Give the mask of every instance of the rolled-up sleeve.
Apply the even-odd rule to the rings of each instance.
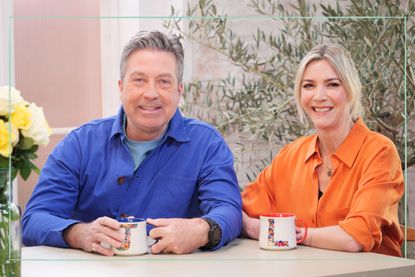
[[[348,214],[345,219],[339,222],[340,227],[344,230],[358,242],[363,246],[363,251],[370,251],[380,245],[382,241],[382,230],[386,227],[390,228],[389,232],[393,232],[392,236],[397,238],[400,243],[402,242],[402,235],[398,226],[394,220],[397,213],[398,204],[403,194],[404,188],[404,184],[399,157],[395,147],[392,145],[386,145],[379,148],[379,151],[370,162],[359,183],[358,189],[355,194]]]

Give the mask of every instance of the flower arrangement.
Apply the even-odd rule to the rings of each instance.
[[[21,96],[19,91],[12,87],[6,86],[0,87],[0,250],[0,276],[20,276],[20,262],[21,258],[20,251],[21,246],[20,239],[20,215],[19,208],[13,203],[9,203],[10,198],[8,197],[7,192],[11,185],[10,181],[14,179],[18,173],[25,181],[33,170],[39,174],[39,169],[32,161],[37,158],[36,152],[40,144],[44,146],[48,144],[51,131],[45,118],[42,108],[33,103],[26,102]]]
[[[35,104],[26,102],[21,96],[19,91],[12,87],[4,86],[0,88],[0,168],[9,168],[9,160],[11,157],[11,167],[15,170],[15,174],[19,174],[25,180],[28,178],[32,170],[39,174],[39,168],[31,161],[37,158],[36,152],[38,149],[39,145],[45,146],[48,144],[51,131],[43,113],[43,109]]]

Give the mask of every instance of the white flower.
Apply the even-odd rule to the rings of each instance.
[[[39,107],[34,103],[31,103],[28,107],[31,113],[31,119],[32,123],[27,130],[21,130],[22,135],[29,138],[32,138],[35,144],[40,145],[46,146],[48,144],[51,131],[47,122],[44,115],[43,108]]]
[[[20,91],[19,91],[12,87],[10,89],[10,99],[9,96],[9,86],[1,86],[0,89],[0,115],[8,115],[9,113],[14,111],[15,107],[19,104],[24,101],[22,97],[20,95]],[[11,105],[11,109],[9,109],[9,102]]]

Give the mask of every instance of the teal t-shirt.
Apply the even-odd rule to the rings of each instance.
[[[129,139],[127,136],[125,141],[131,153],[135,164],[134,169],[135,172],[142,162],[151,152],[151,151],[159,145],[163,139],[166,131],[166,129],[163,134],[158,138],[154,140],[148,141],[138,141]],[[125,129],[126,123],[126,118],[124,115],[124,119],[123,128],[125,135],[126,133]]]

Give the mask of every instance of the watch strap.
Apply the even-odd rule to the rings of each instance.
[[[213,220],[209,218],[201,218],[203,219],[209,224],[208,241],[208,243],[204,246],[200,248],[203,250],[210,250],[214,248],[220,243],[222,235],[222,231],[219,225]]]

